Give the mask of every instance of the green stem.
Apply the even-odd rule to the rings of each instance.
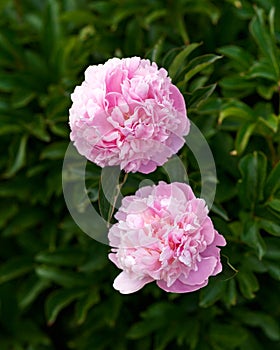
[[[116,190],[116,194],[114,195],[114,199],[110,209],[110,212],[108,218],[107,225],[108,229],[110,226],[111,220],[113,216],[114,211],[116,204],[116,203],[121,192],[121,189],[125,183],[127,179],[128,175],[128,173],[125,173],[123,178],[121,182],[117,185]]]
[[[280,116],[280,80],[278,83],[278,116]]]
[[[188,45],[190,42],[189,36],[186,29],[184,21],[184,17],[181,15],[179,15],[178,18],[178,26],[180,34],[183,40],[185,45]]]
[[[271,156],[273,166],[274,165],[277,163],[277,155],[275,151],[275,149],[273,144],[273,140],[270,136],[268,139],[267,137],[267,141],[269,149]]]

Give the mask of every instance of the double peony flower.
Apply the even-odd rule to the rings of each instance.
[[[150,173],[163,164],[184,145],[184,137],[189,133],[190,123],[187,117],[184,99],[177,87],[172,84],[166,70],[147,60],[134,57],[124,59],[112,58],[103,65],[89,66],[85,72],[85,81],[75,89],[71,96],[73,103],[70,109],[70,122],[71,132],[70,137],[80,154],[101,167],[117,165],[126,172],[135,172]],[[221,272],[220,251],[218,247],[226,244],[225,239],[214,229],[205,201],[195,197],[189,185],[177,182],[169,184],[161,182],[157,185],[140,188],[133,196],[128,196],[123,199],[122,204],[115,216],[118,222],[110,228],[108,236],[112,250],[108,257],[122,271],[114,282],[114,288],[125,294],[135,292],[154,280],[164,291],[181,293],[194,291],[203,287],[208,283],[208,278]]]
[[[139,189],[134,196],[125,197],[119,210],[115,216],[119,222],[113,225],[109,232],[109,240],[112,247],[112,253],[108,256],[119,268],[123,270],[114,282],[114,288],[125,294],[135,292],[149,282],[156,281],[157,285],[165,291],[181,293],[194,291],[205,286],[208,282],[209,277],[222,271],[220,260],[220,250],[217,246],[225,246],[225,240],[214,228],[211,220],[208,215],[208,211],[205,201],[195,197],[190,187],[186,184],[177,182],[169,184],[161,182],[156,186],[148,186]]]
[[[190,126],[186,113],[185,102],[178,88],[172,84],[164,68],[159,69],[155,63],[136,57],[123,59],[114,58],[107,61],[104,65],[90,66],[85,72],[85,80],[81,85],[76,87],[71,97],[73,102],[70,112],[70,122],[71,132],[70,137],[79,152],[91,161],[102,167],[107,166],[118,165],[126,172],[136,172],[149,173],[154,171],[156,167],[164,164],[170,156],[177,153],[184,143],[183,136],[188,134]]]

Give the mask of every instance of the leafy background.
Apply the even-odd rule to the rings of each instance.
[[[71,0],[0,0],[0,145],[1,198],[0,289],[0,350],[65,350],[138,349],[243,350],[280,349],[280,180],[279,92],[280,87],[280,2],[276,0],[235,1],[183,0],[174,1],[146,0],[75,1]],[[64,154],[69,141],[68,114],[71,92],[83,79],[84,69],[91,64],[102,63],[112,56],[124,57],[132,55],[150,58],[169,70],[172,79],[185,95],[190,119],[200,128],[210,145],[216,162],[218,177],[217,193],[211,215],[217,229],[226,237],[228,244],[224,249],[224,274],[210,280],[209,285],[198,292],[182,295],[165,293],[152,284],[133,295],[121,295],[111,287],[118,270],[107,259],[108,247],[91,239],[78,228],[69,215],[62,194],[61,171]],[[186,146],[179,154],[187,169],[191,184],[198,195],[200,190],[200,177],[196,162]],[[87,184],[93,203],[97,205],[100,168],[88,164]],[[123,188],[124,194],[133,193],[143,177],[131,174]],[[166,175],[160,169],[149,176],[154,182]],[[232,275],[231,263],[238,272]]]

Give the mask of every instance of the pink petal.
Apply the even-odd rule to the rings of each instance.
[[[141,164],[141,165],[138,170],[140,172],[144,174],[148,174],[154,172],[156,170],[157,164],[157,163],[153,161],[150,161],[146,164]]]
[[[123,294],[128,294],[133,293],[137,291],[143,287],[146,284],[152,281],[152,278],[147,277],[143,278],[137,278],[132,274],[126,273],[128,272],[123,271],[118,275],[114,281],[113,286],[118,291]]]
[[[212,274],[217,264],[217,258],[215,257],[210,257],[206,258],[202,258],[202,259],[197,265],[198,268],[197,271],[191,270],[185,282],[184,280],[185,279],[180,277],[180,280],[189,284],[190,285],[196,285],[204,283]]]
[[[204,237],[205,241],[206,241],[207,245],[210,245],[214,240],[216,236],[215,235],[215,231],[211,219],[207,216],[203,223],[203,227],[201,231],[201,233]]]
[[[179,89],[174,85],[173,85],[170,87],[171,97],[173,101],[173,104],[176,109],[181,112],[186,113],[186,111],[185,102],[181,93]]]
[[[209,280],[203,281],[203,283],[196,285],[191,285],[185,284],[178,280],[177,280],[169,287],[168,287],[166,282],[162,280],[158,281],[157,280],[157,285],[162,289],[168,292],[177,293],[181,293],[192,292],[197,290],[207,285],[208,281]]]
[[[196,198],[190,186],[187,184],[186,183],[174,182],[173,185],[181,189],[182,193],[183,193],[186,200],[187,201],[189,201]]]
[[[107,166],[118,165],[127,172],[141,172],[145,174],[155,171],[156,167],[162,165],[184,145],[184,137],[189,131],[190,122],[186,114],[186,108],[183,96],[176,86],[172,84],[165,69],[158,69],[156,64],[140,57],[132,57],[123,59],[113,58],[102,64],[88,67],[85,72],[85,80],[80,86],[76,87],[71,97],[73,103],[69,111],[69,118],[71,130],[71,139],[79,151],[90,160],[102,167]],[[95,127],[97,136],[92,142],[83,140],[89,127]],[[108,142],[108,131],[120,136]]]
[[[215,234],[215,237],[212,243],[209,245],[207,247],[201,254],[202,257],[214,256],[219,257],[220,255],[220,248],[219,250],[218,246],[224,246],[226,245],[226,241],[223,236],[219,234],[216,230],[214,230]]]
[[[223,267],[222,266],[222,265],[220,261],[218,261],[216,266],[212,274],[212,276],[214,276],[221,272]]]

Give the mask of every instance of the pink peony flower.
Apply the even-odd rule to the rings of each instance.
[[[157,285],[165,291],[178,293],[191,292],[201,288],[207,285],[209,277],[218,274],[222,269],[219,246],[224,246],[226,242],[223,236],[216,231],[209,216],[205,201],[195,197],[189,185],[177,182],[169,184],[161,182],[156,186],[149,186],[141,188],[132,196],[125,197],[119,210],[115,216],[118,222],[109,229],[109,241],[113,251],[109,255],[110,260],[115,263],[117,267],[123,270],[114,281],[114,288],[125,294],[135,292],[149,282],[156,281]]]
[[[127,172],[136,172],[149,173],[155,170],[157,166],[164,164],[170,156],[177,153],[184,143],[183,136],[188,134],[190,126],[186,113],[185,103],[182,95],[176,86],[172,84],[165,68],[158,69],[156,63],[152,63],[147,59],[136,57],[122,59],[114,58],[109,60],[104,64],[88,67],[85,72],[85,80],[81,85],[76,87],[71,97],[73,102],[70,112],[70,122],[71,132],[70,137],[79,152],[91,161],[102,167],[107,166],[118,165]]]

